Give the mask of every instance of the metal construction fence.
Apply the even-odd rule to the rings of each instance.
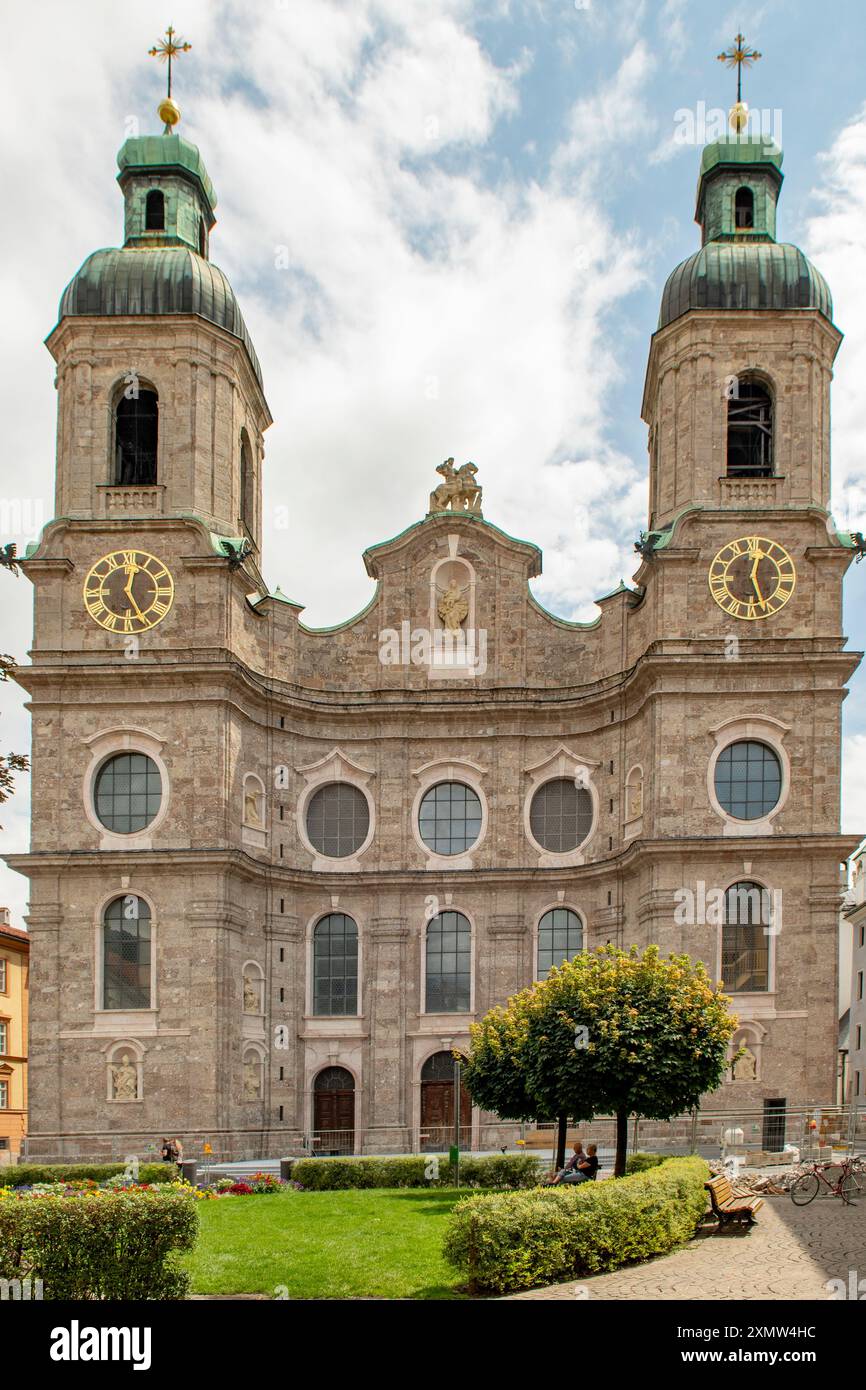
[[[709,1159],[738,1153],[753,1164],[778,1164],[823,1158],[850,1152],[866,1152],[866,1106],[791,1107],[768,1101],[760,1108],[696,1110],[665,1121],[631,1117],[628,1126],[628,1149],[674,1156],[696,1153]],[[453,1126],[428,1126],[414,1132],[401,1151],[415,1153],[446,1152],[456,1142],[464,1153],[536,1152],[541,1156],[552,1156],[556,1144],[557,1124],[551,1121],[517,1123],[477,1121],[460,1127],[458,1137]],[[304,1153],[333,1154],[362,1154],[383,1151],[378,1137],[359,1128],[353,1131],[322,1131],[303,1138]],[[596,1116],[592,1121],[568,1122],[567,1144],[579,1138],[586,1144],[594,1141],[602,1155],[616,1152],[616,1119],[612,1116]]]

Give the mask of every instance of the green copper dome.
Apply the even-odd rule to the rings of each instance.
[[[800,249],[792,245],[764,241],[749,245],[727,242],[710,242],[675,268],[667,280],[662,296],[659,329],[664,327],[691,309],[760,310],[817,309],[832,321],[832,298],[826,282]]]
[[[60,302],[58,318],[77,315],[104,316],[194,314],[226,330],[243,343],[258,381],[262,383],[261,370],[251,339],[229,281],[219,268],[187,247],[172,246],[149,249],[137,247],[98,250],[89,256],[64,291]]]
[[[166,134],[129,138],[118,153],[117,161],[120,171],[119,180],[122,184],[126,171],[153,172],[157,170],[169,170],[174,173],[182,171],[197,182],[212,212],[217,202],[215,191],[208,175],[198,148],[177,134]]]
[[[60,301],[59,320],[69,316],[196,315],[230,333],[243,344],[258,381],[262,385],[260,366],[233,290],[223,272],[209,260],[209,237],[214,224],[216,195],[198,148],[175,133],[129,138],[118,153],[119,182],[124,198],[124,247],[99,250],[89,256],[64,291]]]
[[[776,207],[782,183],[782,150],[770,139],[735,134],[707,145],[702,153],[697,193],[696,218],[702,229],[702,248],[675,268],[664,286],[658,328],[663,328],[692,309],[742,310],[749,311],[805,309],[819,311],[832,322],[832,300],[826,281],[797,246],[776,242]]]

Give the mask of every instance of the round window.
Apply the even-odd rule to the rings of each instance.
[[[730,816],[743,820],[757,820],[768,814],[778,803],[781,791],[781,764],[776,752],[766,744],[757,741],[746,740],[733,743],[722,750],[716,762],[714,776],[716,795],[720,805]]]
[[[110,757],[100,768],[95,781],[94,802],[97,817],[106,828],[114,833],[131,834],[146,828],[156,817],[162,800],[162,784],[159,769],[151,758],[141,753],[124,753]]]
[[[424,794],[419,811],[419,831],[423,843],[436,854],[450,856],[465,852],[477,842],[481,831],[482,807],[477,793],[469,786],[456,782],[443,782],[432,787]]]
[[[566,853],[575,849],[586,840],[592,827],[593,811],[592,797],[586,789],[576,786],[574,781],[563,778],[549,781],[538,789],[532,799],[530,810],[530,830],[535,841],[545,849],[553,853]]]
[[[332,783],[318,789],[310,799],[306,814],[307,837],[318,853],[328,858],[345,858],[357,853],[369,834],[370,817],[367,799],[360,789],[348,783]]]

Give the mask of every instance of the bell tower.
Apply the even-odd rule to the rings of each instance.
[[[143,520],[192,515],[218,536],[241,539],[256,564],[260,552],[263,433],[271,422],[256,353],[228,278],[209,258],[217,197],[198,148],[173,130],[181,114],[170,96],[159,108],[166,125],[163,134],[128,138],[118,154],[118,181],[124,200],[124,239],[121,248],[97,250],[89,256],[62,293],[57,324],[46,342],[57,364],[58,411],[55,515],[72,520]]]
[[[737,101],[730,113],[730,134],[704,147],[699,170],[695,218],[701,229],[701,248],[671,271],[663,291],[658,325],[650,349],[642,412],[649,429],[650,473],[650,531],[666,529],[685,508],[814,508],[827,513],[830,494],[829,402],[832,365],[842,337],[832,322],[832,298],[824,278],[797,246],[776,240],[777,207],[783,181],[781,148],[759,131],[751,133],[740,81],[741,66],[759,57],[738,34],[734,49],[718,57],[739,69]]]

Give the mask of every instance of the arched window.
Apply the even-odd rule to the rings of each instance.
[[[251,535],[253,535],[255,516],[254,493],[254,478],[250,445],[246,430],[242,428],[240,436],[240,478],[239,482],[240,502],[240,517],[242,524]]]
[[[121,834],[133,834],[146,828],[156,817],[162,801],[162,783],[159,770],[155,762],[144,753],[126,752],[109,757],[98,770],[94,786],[94,808],[99,821],[110,831]]]
[[[149,905],[135,894],[115,898],[106,908],[103,915],[103,1008],[107,1010],[147,1009],[151,1007],[151,920]]]
[[[471,1005],[471,925],[464,915],[455,911],[445,911],[433,918],[428,924],[426,938],[426,972],[425,1013],[469,1012]]]
[[[573,779],[557,778],[543,784],[533,795],[530,810],[530,830],[535,841],[544,849],[554,853],[567,853],[577,848],[588,836],[592,827],[593,811],[592,797],[584,787],[578,787]]]
[[[154,485],[157,481],[158,400],[156,391],[138,386],[133,396],[122,395],[115,410],[115,483],[121,485]]]
[[[358,929],[354,919],[342,913],[331,913],[319,921],[313,932],[313,989],[312,1014],[318,1016],[357,1015],[358,957]]]
[[[773,475],[773,441],[772,400],[766,388],[751,378],[734,378],[734,388],[727,403],[727,475],[760,477]]]
[[[200,257],[207,258],[207,236],[204,221],[200,216],[199,221],[198,246]]]
[[[152,190],[147,193],[145,208],[145,231],[165,230],[165,214],[164,195],[160,190]]]
[[[722,931],[722,976],[726,991],[737,993],[767,991],[769,987],[769,931],[772,925],[772,910],[769,892],[759,884],[748,881],[739,881],[728,888],[725,897],[725,920]]]
[[[754,193],[749,187],[740,187],[737,191],[735,197],[735,225],[737,229],[752,229],[754,225]]]
[[[538,925],[537,979],[541,980],[547,978],[551,968],[573,958],[584,946],[583,924],[581,918],[571,909],[559,907],[547,911],[542,917]]]
[[[714,777],[716,795],[723,810],[736,819],[745,820],[761,820],[778,805],[781,792],[781,765],[778,755],[770,746],[756,740],[739,740],[723,748],[715,764]]]
[[[309,841],[318,853],[329,858],[347,858],[358,852],[369,834],[370,824],[369,804],[363,792],[351,783],[339,782],[327,784],[317,789],[311,797],[306,810],[306,828]]]

